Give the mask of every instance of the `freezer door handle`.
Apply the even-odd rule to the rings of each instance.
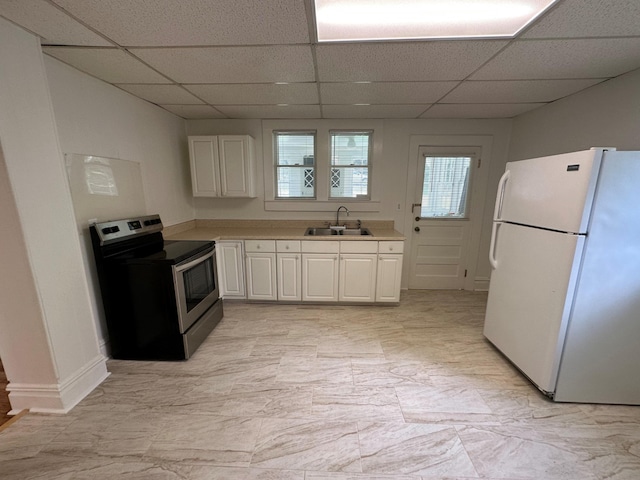
[[[506,170],[502,176],[499,182],[498,186],[495,206],[494,211],[494,221],[500,221],[501,219],[503,205],[506,186],[508,180],[510,176],[510,171]]]
[[[498,265],[496,254],[496,244],[498,232],[499,226],[500,228],[501,223],[497,222],[493,222],[489,253],[489,261],[493,270],[497,269]]]

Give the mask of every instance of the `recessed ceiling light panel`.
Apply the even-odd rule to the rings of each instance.
[[[315,0],[316,22],[319,42],[423,39],[513,37],[558,0]]]

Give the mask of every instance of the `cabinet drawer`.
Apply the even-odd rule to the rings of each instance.
[[[276,249],[275,240],[245,240],[245,252],[250,253],[261,253],[259,252],[275,253]]]
[[[360,253],[365,254],[378,252],[378,241],[340,241],[340,253]]]
[[[404,241],[380,241],[378,251],[380,253],[393,253],[398,254],[403,253]]]
[[[300,253],[301,249],[300,241],[278,240],[276,243],[276,249],[278,253]]]
[[[339,253],[339,241],[301,241],[301,246],[302,252],[309,253]]]

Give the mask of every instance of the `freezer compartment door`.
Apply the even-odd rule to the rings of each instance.
[[[597,179],[597,174],[602,155],[602,149],[584,151],[507,163],[506,170],[499,187],[494,219],[567,232],[582,233],[586,232]]]
[[[530,379],[544,392],[554,392],[559,364],[578,268],[574,268],[574,258],[580,255],[584,241],[583,237],[510,224],[499,224],[496,233],[494,252],[495,268],[492,273],[484,329],[484,335]]]

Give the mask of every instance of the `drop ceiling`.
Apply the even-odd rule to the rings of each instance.
[[[640,0],[561,0],[513,39],[432,40],[418,41],[317,43],[312,0],[0,0],[0,16],[41,37],[44,53],[186,119],[291,118],[510,118],[640,67]]]

